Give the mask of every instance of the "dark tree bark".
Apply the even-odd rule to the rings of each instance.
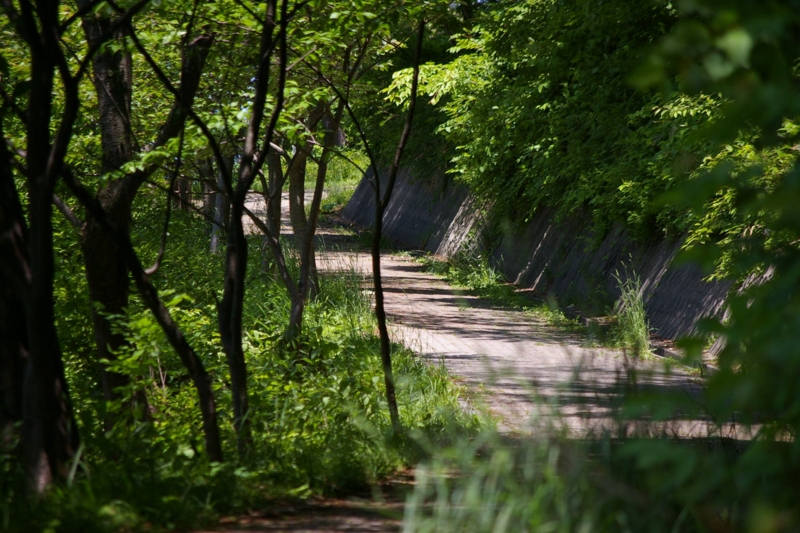
[[[373,281],[375,297],[375,313],[378,324],[380,343],[380,351],[385,381],[386,396],[391,422],[395,433],[402,431],[397,405],[391,357],[391,344],[387,324],[384,303],[384,293],[382,283],[380,251],[383,227],[383,216],[392,194],[403,152],[411,131],[416,104],[421,53],[425,26],[425,20],[420,20],[414,57],[412,83],[406,120],[390,169],[386,190],[383,194],[379,177],[379,166],[371,150],[367,136],[352,108],[342,94],[332,86],[342,100],[358,132],[364,147],[369,157],[372,170],[372,177],[367,176],[373,189],[375,202],[375,224],[371,249],[373,268]]]
[[[223,296],[218,305],[218,321],[222,345],[229,365],[234,409],[234,423],[237,435],[237,448],[240,455],[245,453],[251,440],[248,418],[247,368],[242,343],[242,330],[245,288],[248,256],[248,246],[242,221],[248,193],[267,157],[278,117],[283,107],[286,72],[287,47],[286,43],[288,0],[281,1],[280,29],[278,33],[279,47],[279,75],[275,105],[265,132],[261,134],[261,125],[263,120],[269,86],[271,62],[274,48],[273,34],[276,28],[277,0],[268,0],[259,49],[259,64],[255,79],[255,94],[240,160],[238,181],[235,187],[229,173],[223,188],[231,199],[231,213],[226,235],[226,252]],[[263,148],[259,151],[257,147],[258,139],[263,139]]]
[[[96,221],[89,219],[83,229],[81,240],[90,299],[93,303],[92,313],[94,334],[100,360],[114,361],[126,343],[122,334],[113,332],[106,314],[123,315],[129,299],[128,274],[114,240]],[[132,85],[132,57],[124,48],[125,28],[120,28],[112,37],[122,48],[116,52],[106,48],[92,58],[93,73],[92,80],[98,100],[102,153],[101,172],[106,173],[117,170],[132,160],[134,151],[130,118]],[[130,177],[113,181],[98,191],[98,198],[115,226],[126,232],[130,230],[130,211],[136,188],[129,185]],[[87,14],[81,19],[87,42],[91,45],[100,45],[112,20],[106,16]],[[116,389],[129,384],[131,377],[109,370],[104,363],[101,368],[103,393],[107,402],[117,398]],[[82,9],[91,3],[87,0],[81,0],[78,4]]]
[[[304,204],[305,190],[299,198],[303,200],[299,204],[303,214],[301,226],[295,225],[297,247],[300,260],[300,272],[296,293],[293,297],[290,319],[290,327],[293,332],[301,332],[305,306],[309,297],[314,298],[318,289],[318,278],[315,257],[315,237],[318,224],[330,152],[336,141],[336,133],[340,128],[343,104],[340,100],[337,112],[333,115],[328,107],[320,117],[323,127],[318,129],[323,133],[322,153],[318,163],[314,189],[309,212],[309,217],[306,221]]]
[[[90,298],[93,303],[93,324],[99,359],[113,361],[117,358],[116,353],[127,344],[122,334],[113,332],[106,315],[124,315],[129,299],[129,274],[116,240],[98,221],[90,217],[83,228],[81,239]],[[123,26],[112,36],[121,46],[121,51],[103,50],[92,58],[93,80],[98,101],[103,152],[102,169],[104,173],[116,171],[133,159],[134,150],[130,116],[132,84],[132,62],[130,53],[125,51],[124,40],[130,33],[130,26]],[[191,107],[212,41],[210,36],[200,36],[185,46],[181,77],[180,93],[155,143],[161,146],[182,131],[187,109]],[[132,204],[140,187],[156,167],[151,167],[112,181],[98,191],[97,198],[106,213],[110,224],[126,234],[130,234]],[[81,18],[88,44],[98,46],[106,36],[107,29],[120,18],[88,13]],[[107,401],[118,397],[115,390],[130,383],[130,377],[110,370],[104,365],[102,371],[103,392]],[[146,399],[143,393],[138,393],[133,403],[145,403]],[[89,0],[80,0],[79,7],[84,8]]]
[[[55,138],[51,137],[52,100],[55,69],[65,64],[58,39],[58,3],[41,0],[32,5],[28,0],[21,0],[19,15],[10,4],[3,4],[11,18],[18,18],[17,30],[27,43],[31,57],[30,88],[26,113],[27,181],[29,196],[28,217],[29,225],[26,233],[19,198],[13,189],[13,177],[7,168],[0,169],[4,196],[4,216],[10,219],[16,252],[13,258],[9,258],[17,275],[15,286],[22,284],[24,292],[22,298],[28,345],[28,352],[23,381],[23,410],[22,451],[27,483],[32,494],[40,495],[55,481],[66,479],[71,460],[79,444],[79,437],[72,410],[55,323],[53,285],[54,268],[52,214],[52,202],[55,180],[61,168],[79,106],[76,83],[71,79],[65,79],[65,100]]]
[[[59,18],[59,3],[46,0],[20,0],[16,3],[0,0],[11,26],[26,43],[30,58],[30,79],[26,111],[14,110],[25,124],[27,153],[20,153],[28,166],[18,165],[26,181],[28,195],[27,224],[15,186],[5,145],[0,156],[0,212],[2,239],[3,256],[0,266],[3,270],[4,302],[22,302],[20,321],[24,322],[27,351],[22,382],[22,424],[21,447],[27,485],[32,495],[39,496],[54,482],[65,480],[79,444],[79,436],[71,405],[55,323],[53,284],[54,266],[52,207],[56,179],[64,170],[64,161],[80,106],[78,89],[83,68],[73,75],[61,48]],[[56,112],[53,107],[54,82],[56,69],[60,75],[64,101],[58,110],[59,119],[53,133],[50,122]],[[146,4],[141,0],[122,15],[119,21],[127,21]],[[20,335],[15,342],[20,348],[24,353],[25,342]],[[99,44],[90,45],[90,55],[99,50]],[[113,33],[118,26],[113,25],[105,31]],[[18,360],[7,366],[14,367]]]
[[[214,176],[213,163],[210,159],[200,162],[200,173],[203,178],[201,183],[202,199],[202,214],[206,221],[207,227],[207,231],[209,235],[213,229],[213,224],[214,218],[216,193],[212,189],[209,183],[214,181]]]
[[[23,420],[23,379],[29,351],[24,306],[24,299],[30,280],[29,262],[27,256],[27,228],[15,186],[10,161],[11,156],[3,143],[0,147],[0,281],[0,347],[0,447],[8,451],[19,437],[15,426]],[[2,134],[2,121],[0,121],[0,138]]]
[[[230,216],[230,198],[224,193],[215,193],[213,226],[210,241],[210,253],[216,253],[219,251],[220,239],[225,234]],[[223,163],[226,168],[219,168],[217,174],[217,189],[225,191],[225,175],[230,173],[232,162],[229,158],[223,158]]]
[[[192,206],[192,191],[191,193],[192,184],[190,180],[184,178],[180,178],[177,180],[178,190],[178,208],[184,211],[189,211]]]
[[[309,294],[314,297],[318,283],[318,278],[313,243],[316,226],[310,224],[305,212],[305,181],[308,162],[313,146],[310,140],[295,146],[295,154],[287,171],[287,180],[289,184],[289,212],[296,245],[300,261],[301,270],[297,285],[297,290],[291,293],[291,304],[289,330],[290,336],[294,337],[301,333],[305,307]],[[324,108],[321,103],[309,116],[307,127],[309,131],[316,131],[323,115]],[[311,253],[304,253],[310,240],[312,247]],[[323,167],[327,169],[327,161]]]
[[[281,221],[283,174],[282,163],[281,158],[277,151],[273,150],[268,153],[268,180],[265,190],[268,193],[264,195],[266,207],[267,226],[272,234],[276,237],[280,235],[281,229]]]

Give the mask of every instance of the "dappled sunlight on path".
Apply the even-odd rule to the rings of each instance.
[[[619,351],[589,345],[582,335],[565,331],[524,310],[502,308],[453,288],[406,255],[386,254],[381,257],[386,295],[386,311],[392,321],[393,338],[435,363],[439,362],[470,390],[470,407],[482,406],[498,418],[500,431],[526,433],[546,430],[581,438],[604,432],[617,436],[663,435],[680,438],[720,436],[720,432],[702,411],[700,377],[680,365],[667,366],[660,360],[632,361]],[[334,250],[328,245],[319,264],[321,269],[357,269],[367,276],[371,275],[371,259],[365,251]],[[671,406],[670,416],[643,408],[637,412],[622,411],[622,399],[634,394],[641,396],[664,395],[661,405]],[[750,434],[731,426],[723,430],[724,436],[747,438]]]

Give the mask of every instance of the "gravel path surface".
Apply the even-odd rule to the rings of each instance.
[[[569,333],[526,311],[500,307],[456,289],[428,272],[410,256],[386,254],[382,258],[387,313],[392,321],[393,340],[401,342],[432,361],[441,361],[451,373],[472,391],[471,404],[485,407],[498,418],[500,431],[528,433],[545,429],[564,432],[573,437],[585,437],[607,429],[618,435],[665,434],[678,437],[708,436],[711,428],[703,416],[689,413],[699,406],[701,387],[695,374],[674,364],[670,370],[662,361],[630,361],[619,351],[589,346],[582,335]],[[679,417],[656,422],[649,412],[622,423],[617,422],[621,398],[632,389],[642,393],[670,393],[676,402],[686,403]],[[325,260],[320,262],[321,268],[355,268],[371,276],[371,260],[366,252],[330,251],[333,247],[326,244]]]
[[[601,431],[611,431],[620,436],[665,434],[676,437],[706,437],[717,434],[702,412],[700,377],[678,364],[669,367],[659,360],[631,361],[618,351],[588,345],[585,336],[568,333],[529,312],[500,307],[456,289],[429,272],[408,255],[385,253],[382,257],[387,313],[392,323],[393,340],[405,344],[424,357],[443,363],[452,375],[463,382],[470,392],[469,406],[486,409],[498,418],[500,431],[528,433],[554,429],[573,437],[583,438]],[[358,247],[358,240],[351,232],[332,224],[324,224],[318,232],[319,269],[356,269],[365,276],[365,286],[370,286],[371,260],[368,252]],[[682,406],[678,416],[665,420],[655,420],[657,413],[641,412],[621,423],[619,413],[621,398],[633,390],[643,394],[666,393]],[[283,235],[289,237],[288,195],[284,195]],[[264,211],[258,199],[254,196],[250,206],[254,212]],[[733,428],[724,436],[732,436]]]

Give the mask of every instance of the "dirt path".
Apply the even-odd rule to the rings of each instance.
[[[498,418],[500,431],[538,434],[544,428],[583,438],[599,431],[612,430],[616,435],[645,434],[665,434],[678,437],[706,437],[712,434],[710,425],[704,417],[687,409],[685,415],[658,423],[647,415],[623,424],[616,422],[620,400],[631,383],[631,368],[623,355],[612,350],[586,346],[586,339],[579,335],[570,334],[529,313],[495,306],[455,289],[423,268],[409,256],[387,253],[382,258],[387,313],[391,319],[393,340],[403,343],[435,364],[440,363],[471,392],[466,408],[484,407]],[[365,498],[309,501],[300,505],[276,507],[260,514],[232,519],[214,530],[262,532],[283,531],[311,533],[336,532],[385,532],[401,530],[402,496],[393,494],[378,505]],[[319,230],[320,270],[355,269],[367,278],[372,275],[369,253],[358,249],[357,237],[342,228],[329,224]],[[669,370],[659,361],[643,361],[633,365],[638,391],[667,392],[691,405],[697,404],[701,389],[696,376],[681,367]],[[283,236],[291,235],[287,213],[288,197],[284,196]],[[255,212],[264,211],[255,197],[248,207]]]
[[[392,321],[393,338],[433,361],[440,361],[471,390],[472,404],[484,406],[498,418],[500,430],[526,433],[551,425],[575,437],[585,437],[597,431],[610,430],[628,435],[633,431],[682,437],[692,436],[707,437],[712,430],[703,416],[684,416],[664,422],[655,422],[649,419],[631,421],[626,428],[619,427],[616,416],[622,395],[629,390],[633,371],[639,391],[671,393],[676,399],[698,407],[701,388],[696,375],[678,365],[669,371],[661,361],[638,361],[632,367],[621,352],[586,345],[586,338],[568,333],[527,312],[493,306],[485,301],[455,289],[423,268],[409,256],[387,253],[382,256],[387,313]],[[356,269],[366,277],[371,276],[371,259],[366,251],[359,249],[357,237],[335,224],[324,223],[318,232],[319,269]],[[288,216],[288,193],[283,196],[283,236],[291,236],[291,227]],[[263,212],[263,202],[254,195],[248,207],[256,213]],[[307,193],[306,203],[310,202],[311,194]]]
[[[393,322],[393,338],[433,361],[440,361],[472,391],[473,403],[485,407],[499,419],[499,430],[528,433],[545,427],[565,432],[572,437],[585,437],[602,430],[611,430],[618,434],[666,434],[677,437],[708,437],[711,430],[707,420],[684,409],[680,417],[661,422],[652,421],[651,417],[627,421],[622,428],[616,417],[622,395],[629,389],[634,372],[638,391],[668,393],[676,399],[698,407],[701,387],[695,374],[678,366],[668,370],[660,360],[628,362],[621,352],[588,346],[584,336],[567,333],[526,311],[498,307],[451,287],[408,256],[387,253],[382,258],[387,313]],[[323,255],[322,268],[356,268],[367,274],[371,273],[371,263],[367,252],[329,251]],[[332,234],[325,238],[343,242]]]

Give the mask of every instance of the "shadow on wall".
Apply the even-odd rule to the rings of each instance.
[[[578,216],[556,222],[553,211],[542,208],[521,233],[488,225],[483,214],[487,210],[468,194],[467,189],[442,176],[419,179],[403,168],[398,175],[393,196],[384,216],[384,232],[390,238],[445,257],[452,257],[460,250],[481,246],[488,252],[507,279],[522,287],[553,295],[563,302],[574,303],[583,309],[602,312],[618,298],[619,290],[612,275],[626,266],[640,276],[648,320],[657,334],[664,338],[675,339],[692,333],[698,320],[708,316],[720,316],[731,282],[705,282],[699,265],[671,266],[683,240],[642,242],[631,239],[622,225],[617,225],[600,240],[595,237],[590,217]],[[365,228],[374,225],[374,193],[367,180],[363,179],[343,212],[345,219]],[[493,239],[478,239],[482,235],[498,235]]]

